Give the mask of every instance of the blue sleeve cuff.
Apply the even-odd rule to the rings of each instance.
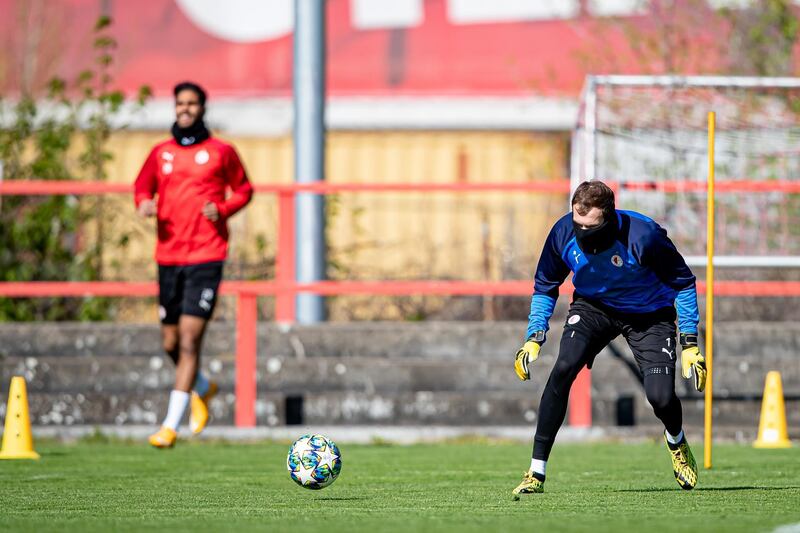
[[[526,339],[531,337],[537,331],[541,330],[545,331],[549,330],[549,321],[553,313],[556,303],[556,298],[542,293],[537,293],[533,295],[531,302],[531,308],[529,316],[529,322],[526,335]]]
[[[678,317],[678,325],[681,333],[698,333],[699,313],[697,299],[696,284],[692,285],[680,291],[676,298],[676,305]]]

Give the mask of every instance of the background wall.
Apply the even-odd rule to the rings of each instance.
[[[379,424],[506,425],[535,424],[540,396],[557,351],[563,321],[554,319],[548,342],[544,345],[540,359],[532,366],[532,381],[520,383],[513,371],[513,356],[524,333],[525,321],[507,322],[357,323],[283,328],[263,323],[259,328],[258,390],[257,415],[259,425],[277,426],[287,422],[287,402],[298,407],[306,424]],[[157,325],[63,324],[0,324],[0,379],[6,384],[13,374],[27,377],[33,424],[155,424],[166,408],[167,395],[160,393],[169,387],[174,373],[171,362],[161,354]],[[800,348],[800,327],[796,323],[721,323],[716,330],[714,369],[714,411],[716,435],[752,439],[756,432],[765,374],[770,370],[781,369],[790,431],[797,437],[800,426],[800,360],[795,356]],[[628,369],[604,349],[592,368],[593,419],[596,426],[617,426],[620,400],[630,403],[634,423],[661,431],[639,383]],[[213,324],[204,349],[203,367],[223,390],[211,403],[215,424],[232,424],[235,338],[232,325]],[[703,400],[689,381],[678,377],[675,385],[683,403],[685,422],[692,433],[703,425]],[[632,358],[621,338],[614,343],[627,358]]]

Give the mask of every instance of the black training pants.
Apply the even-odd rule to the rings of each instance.
[[[644,378],[646,396],[656,415],[663,422],[669,434],[678,435],[682,426],[682,409],[674,387],[677,348],[676,343],[675,309],[671,307],[644,314],[622,314],[576,295],[570,307],[560,345],[559,354],[545,387],[539,407],[539,417],[534,442],[533,459],[547,460],[559,429],[565,418],[570,388],[580,370],[587,365],[590,369],[596,355],[612,340],[620,334],[624,336],[633,353]]]

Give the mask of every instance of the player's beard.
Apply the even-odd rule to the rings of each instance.
[[[205,125],[202,113],[194,122],[192,125],[184,128],[179,127],[177,121],[172,126],[171,132],[176,142],[182,146],[190,146],[201,143],[210,137],[210,133]]]
[[[618,230],[616,212],[612,212],[610,216],[604,217],[605,219],[603,223],[596,227],[586,229],[582,228],[573,221],[573,225],[577,243],[580,248],[584,253],[591,254],[598,254],[610,248],[616,240]]]

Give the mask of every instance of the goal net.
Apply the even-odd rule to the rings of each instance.
[[[800,266],[800,125],[800,78],[617,76],[589,76],[582,95],[577,128],[572,132],[571,179],[573,188],[586,179],[601,179],[615,186],[618,208],[638,210],[662,223],[692,266],[704,265],[706,245],[706,185],[708,173],[708,111],[716,112],[715,156],[716,184],[715,204],[716,222],[715,265],[737,267],[767,266],[772,267]]]

